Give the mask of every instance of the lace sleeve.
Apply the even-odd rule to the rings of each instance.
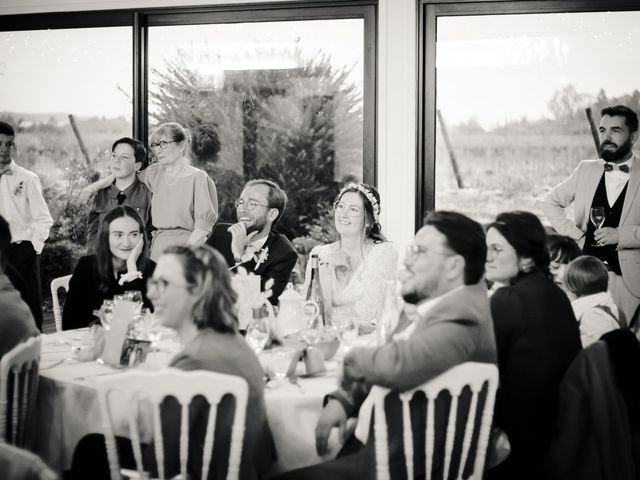
[[[335,292],[334,305],[339,306],[352,305],[360,320],[367,323],[374,322],[379,318],[386,296],[386,290],[389,282],[395,283],[397,276],[398,255],[395,246],[390,242],[376,244],[365,260],[363,267],[357,276],[353,278],[346,289]]]

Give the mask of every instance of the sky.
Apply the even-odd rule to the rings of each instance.
[[[101,28],[11,32],[0,32],[0,93],[0,110],[30,113],[58,112],[79,115],[115,117],[131,115],[132,62],[131,57],[132,36],[130,26]],[[155,68],[163,68],[165,59],[173,60],[179,47],[195,54],[204,53],[220,59],[219,68],[233,69],[294,67],[288,56],[275,55],[257,60],[246,60],[244,51],[255,52],[257,44],[264,49],[280,52],[291,50],[297,44],[305,58],[315,57],[320,51],[330,56],[335,67],[353,67],[350,79],[361,88],[363,79],[363,66],[364,22],[360,19],[324,20],[206,25],[171,27],[151,27],[149,37],[149,65]]]
[[[640,65],[638,59],[640,44],[640,12],[505,15],[462,17],[443,17],[438,20],[436,53],[437,73],[437,104],[448,124],[454,124],[474,118],[486,129],[503,124],[508,120],[525,117],[531,120],[552,117],[546,105],[555,92],[566,85],[574,85],[578,92],[596,95],[602,87],[609,97],[632,93],[633,89],[639,89]]]

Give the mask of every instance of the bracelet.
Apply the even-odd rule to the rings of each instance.
[[[129,272],[125,274],[122,274],[119,280],[119,285],[124,285],[124,283],[127,283],[137,279],[142,279],[143,276],[141,271],[135,271],[133,272]]]

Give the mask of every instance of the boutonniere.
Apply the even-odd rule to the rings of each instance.
[[[259,251],[254,254],[255,265],[254,270],[255,272],[259,267],[259,266],[267,260],[269,253],[269,247],[264,247]]]
[[[24,181],[20,181],[13,192],[14,196],[19,196],[23,193],[24,185]]]

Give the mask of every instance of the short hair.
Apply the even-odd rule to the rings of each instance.
[[[12,239],[9,225],[5,218],[0,214],[0,265],[4,266],[4,265],[7,260],[6,255]]]
[[[565,273],[565,277],[564,282],[568,290],[579,297],[607,291],[609,278],[607,268],[601,260],[595,257],[587,255],[583,255],[570,262]]]
[[[147,166],[148,162],[146,149],[141,141],[128,137],[122,137],[114,142],[112,146],[112,153],[119,144],[126,144],[132,147],[134,151],[135,163],[141,163],[141,169],[139,170],[144,170]]]
[[[140,231],[143,242],[143,249],[137,261],[137,266],[139,271],[144,272],[149,260],[147,239],[146,237],[145,226],[140,216],[135,209],[129,206],[123,205],[115,208],[107,212],[100,223],[95,245],[95,251],[97,263],[97,268],[99,280],[99,290],[104,293],[108,292],[111,283],[114,277],[113,262],[109,242],[109,227],[112,222],[118,218],[125,217],[129,217],[135,220],[139,226]]]
[[[288,201],[287,193],[275,182],[267,179],[255,179],[247,182],[243,188],[243,190],[250,186],[261,185],[267,186],[269,190],[267,201],[268,201],[269,208],[277,208],[279,212],[278,215],[272,223],[274,227],[282,217],[286,208]]]
[[[631,133],[638,131],[639,123],[638,116],[635,111],[628,107],[624,105],[616,105],[601,109],[601,117],[606,115],[611,116],[621,116],[625,118],[625,122],[629,129]]]
[[[158,126],[156,130],[152,133],[150,139],[152,140],[165,133],[170,137],[172,141],[179,142],[185,142],[185,157],[188,153],[190,148],[191,141],[191,137],[187,129],[175,122],[167,122],[169,123],[164,123]]]
[[[9,136],[15,137],[15,131],[13,127],[13,126],[8,123],[0,121],[0,134],[3,134]]]
[[[582,255],[582,252],[578,244],[570,236],[555,234],[550,234],[547,238],[547,245],[550,255],[550,260],[553,262],[557,262],[563,264],[567,264],[576,258]]]
[[[546,244],[546,232],[539,218],[533,213],[526,211],[511,211],[498,214],[494,222],[488,225],[487,229],[494,228],[500,233],[515,250],[518,256],[527,257],[531,258],[536,266],[546,274],[549,275],[550,254]]]
[[[231,284],[231,280],[226,261],[220,253],[208,245],[196,246],[175,245],[169,247],[163,251],[163,255],[175,255],[182,266],[183,273],[188,290],[192,293],[197,290],[199,295],[194,304],[192,313],[194,322],[198,329],[210,328],[222,333],[231,333],[237,331],[238,323],[235,304],[237,300],[237,295]]]
[[[372,203],[361,190],[359,190],[358,186],[367,190],[372,194],[376,201],[378,206],[378,215],[380,214],[381,208],[381,204],[379,192],[374,186],[361,182],[354,181],[346,184],[337,195],[334,203],[339,201],[346,192],[354,192],[358,194],[362,200],[364,207],[366,217],[365,228],[365,237],[371,239],[376,243],[386,242],[386,239],[382,233],[381,225],[375,218]]]
[[[479,223],[460,213],[449,211],[434,211],[427,216],[424,225],[433,227],[446,237],[448,247],[457,254],[461,255],[465,259],[464,276],[464,284],[469,285],[476,284],[483,278],[487,249],[484,230]]]

